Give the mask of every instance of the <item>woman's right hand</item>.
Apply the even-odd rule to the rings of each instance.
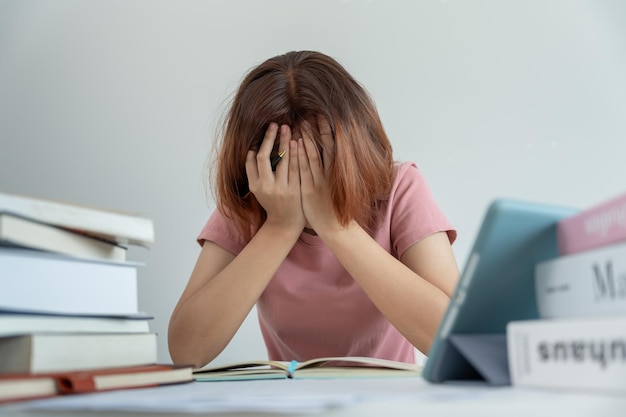
[[[258,151],[249,151],[246,160],[246,170],[250,190],[267,213],[266,222],[240,252],[236,255],[209,240],[205,241],[188,283],[171,316],[168,335],[170,353],[175,363],[190,364],[196,367],[202,367],[219,355],[231,340],[293,247],[303,230],[305,222],[301,199],[297,144],[291,137],[291,129],[287,126],[280,126],[280,150],[286,153],[276,166],[276,172],[272,171],[270,159],[279,128],[276,123],[271,123]]]
[[[246,159],[246,172],[248,179],[249,188],[257,200],[265,210],[267,214],[266,224],[276,226],[297,229],[299,233],[305,226],[306,220],[303,213],[300,189],[300,179],[296,141],[292,139],[291,128],[287,125],[278,126],[275,122],[270,122],[261,145],[258,151],[249,150]],[[269,159],[280,128],[279,151],[286,151],[283,157],[279,162],[274,172]]]

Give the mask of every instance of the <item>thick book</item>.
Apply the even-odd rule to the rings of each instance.
[[[151,387],[189,382],[193,381],[192,367],[162,364],[154,364],[145,366],[112,368],[74,372],[66,372],[34,375],[30,374],[16,374],[0,375],[0,403],[4,403],[71,394],[78,394],[127,389]]]
[[[0,337],[0,374],[21,373],[37,374],[55,372],[77,371],[152,364],[157,362],[157,346],[156,333],[133,333],[119,334],[97,333],[37,333],[32,334]]]
[[[136,215],[100,208],[86,206],[68,202],[56,201],[40,198],[4,193],[0,192],[0,212],[11,214],[95,236],[122,244],[130,244],[146,246],[154,242],[154,225],[152,220]]]
[[[555,258],[538,263],[535,268],[535,287],[538,311],[541,318],[557,318],[595,316],[617,314],[626,314],[626,243],[621,243],[570,255]]]
[[[0,246],[16,246],[58,253],[81,258],[103,260],[126,261],[126,248],[114,243],[58,227],[5,213],[0,213]]]
[[[194,370],[195,381],[218,381],[272,379],[301,378],[354,378],[403,377],[417,376],[421,375],[422,367],[414,364],[384,359],[368,357],[350,356],[346,357],[329,357],[317,358],[301,362],[295,361],[279,361],[263,360],[242,362],[212,367],[206,367]]]
[[[31,250],[4,247],[0,248],[0,308],[5,309],[26,310],[43,312],[91,315],[126,315],[138,313],[138,291],[137,272],[138,264],[126,262],[107,262],[86,260]]]
[[[507,338],[508,362],[512,385],[528,387],[580,390],[587,392],[615,393],[621,395],[626,394],[626,315],[591,318],[517,321],[510,322],[507,326]]]
[[[0,336],[25,334],[45,332],[69,333],[146,333],[150,331],[149,322],[153,317],[143,314],[139,314],[123,316],[92,316],[61,314],[45,314],[32,312],[11,310],[0,310]]]
[[[607,201],[587,209],[575,215],[562,220],[557,225],[557,238],[559,251],[561,255],[573,254],[595,248],[620,242],[626,242],[626,194],[622,194]]]

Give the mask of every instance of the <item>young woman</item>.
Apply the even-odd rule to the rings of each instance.
[[[250,71],[241,83],[228,113],[215,167],[215,186],[217,207],[198,237],[202,249],[187,285],[171,316],[168,336],[170,353],[174,362],[204,366],[225,348],[255,304],[269,357],[276,360],[303,360],[323,356],[369,356],[415,363],[415,348],[427,353],[460,274],[451,247],[457,234],[437,205],[423,177],[414,162],[394,163],[391,147],[375,107],[365,90],[337,61],[319,52],[299,51],[273,57]]]

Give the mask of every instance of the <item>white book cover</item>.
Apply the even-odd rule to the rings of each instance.
[[[96,315],[126,315],[138,313],[138,288],[137,275],[138,263],[101,262],[82,260],[36,251],[0,247],[0,309],[28,310],[49,313]]]
[[[621,316],[590,318],[549,320],[544,319],[510,322],[507,326],[507,338],[508,360],[512,385],[534,387],[554,388],[626,393],[626,314]]]
[[[93,333],[89,334],[77,333],[38,333],[25,335],[0,337],[0,374],[19,373],[39,373],[75,371],[116,367],[144,365],[156,363],[157,357],[157,346],[156,333],[107,334]]]
[[[90,236],[47,224],[0,212],[0,246],[15,246],[47,251],[86,259],[126,261],[126,248],[110,242],[101,240]]]
[[[614,314],[626,314],[626,244],[622,243],[584,252],[552,259],[537,264],[535,270],[535,286],[539,316],[543,318],[556,318],[598,316]]]
[[[0,310],[0,337],[4,336],[13,335],[45,332],[102,333],[145,333],[150,331],[149,321],[153,318],[147,315],[119,316],[94,316],[72,315],[45,314]]]
[[[154,240],[154,226],[152,220],[135,215],[104,209],[85,206],[67,202],[56,201],[39,198],[11,194],[0,192],[0,212],[7,213],[35,220],[41,222],[73,230],[79,231],[123,244],[150,245]]]

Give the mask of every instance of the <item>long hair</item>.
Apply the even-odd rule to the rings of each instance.
[[[335,141],[332,151],[334,156],[330,170],[330,183],[333,205],[339,220],[344,226],[352,219],[368,230],[375,226],[380,217],[380,207],[388,199],[393,181],[393,161],[392,148],[373,102],[366,91],[337,61],[321,53],[310,51],[295,51],[269,59],[248,72],[238,88],[225,119],[218,149],[214,175],[214,190],[218,209],[231,220],[246,239],[250,238],[266,219],[266,213],[253,195],[243,196],[248,187],[245,166],[247,150],[259,148],[269,123],[287,124],[294,130],[305,120],[316,126],[317,115],[323,116],[329,121]],[[319,134],[314,137],[318,149],[323,148]]]

